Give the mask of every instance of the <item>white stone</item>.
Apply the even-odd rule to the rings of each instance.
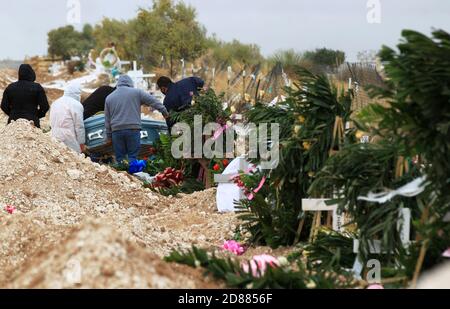
[[[79,180],[81,177],[83,173],[81,171],[74,169],[69,169],[71,170],[67,170],[67,173],[71,179],[75,180]]]

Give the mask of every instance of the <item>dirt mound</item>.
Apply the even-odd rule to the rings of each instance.
[[[23,266],[30,261],[31,258],[41,253],[46,252],[55,244],[59,242],[69,228],[60,226],[48,226],[38,220],[34,220],[23,214],[19,214],[11,215],[1,209],[0,212],[0,287],[4,287],[16,276],[21,273]]]
[[[150,233],[157,239],[161,239],[163,243],[172,244],[171,246],[164,245],[160,247],[159,254],[163,255],[169,253],[171,248],[189,249],[192,245],[204,248],[216,248],[222,245],[225,240],[232,239],[238,226],[238,222],[235,214],[218,214],[216,204],[216,189],[211,189],[205,191],[170,199],[168,207],[151,215],[150,220],[156,228]]]
[[[2,193],[0,199],[0,287],[4,286],[14,278],[18,277],[24,280],[14,281],[14,286],[32,286],[36,287],[65,286],[62,277],[48,268],[39,268],[40,262],[36,262],[53,247],[51,261],[59,256],[66,256],[66,252],[73,243],[68,240],[67,245],[59,245],[75,228],[82,235],[85,228],[92,234],[90,240],[93,244],[96,237],[102,237],[104,229],[116,230],[127,243],[146,248],[146,253],[161,257],[167,255],[173,248],[189,248],[193,244],[203,247],[217,247],[233,236],[237,223],[235,215],[231,214],[220,215],[216,212],[215,189],[177,198],[165,198],[143,188],[142,183],[126,173],[119,173],[108,167],[95,164],[83,156],[73,152],[24,120],[20,120],[0,129],[0,189]],[[86,286],[101,286],[116,287],[129,282],[133,286],[158,286],[144,273],[145,280],[132,283],[128,281],[112,281],[108,283],[98,277],[89,277]],[[82,225],[88,217],[97,220],[106,226],[98,228],[99,236],[95,227]],[[46,279],[40,282],[41,275],[33,277],[33,268],[37,268],[45,274]],[[5,210],[6,205],[13,205],[17,210],[12,214],[8,214]],[[26,276],[22,276],[24,267],[35,282],[26,281]],[[107,247],[112,239],[106,239]]]
[[[14,288],[210,288],[218,286],[206,282],[200,272],[166,263],[157,256],[127,240],[110,227],[90,221],[77,228],[72,229],[64,239],[50,251],[42,254],[27,265],[22,273],[7,287]]]
[[[104,217],[114,214],[117,223],[141,215],[147,215],[154,210],[160,198],[149,190],[142,189],[141,183],[125,174],[118,173],[109,168],[92,163],[89,159],[70,151],[65,145],[54,140],[40,130],[33,127],[26,120],[18,120],[0,131],[0,144],[4,146],[0,147],[0,179],[3,194],[0,198],[0,203],[13,205],[21,212],[26,213],[33,212],[34,217],[43,219],[54,224],[65,225],[79,223],[85,216]]]

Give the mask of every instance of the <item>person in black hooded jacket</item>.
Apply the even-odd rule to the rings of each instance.
[[[84,120],[85,120],[105,110],[105,106],[106,98],[116,90],[116,88],[104,85],[100,87],[94,92],[85,100],[82,103],[84,110]]]
[[[1,104],[1,109],[9,116],[8,123],[20,119],[24,119],[33,121],[36,127],[40,128],[40,119],[44,117],[49,110],[49,105],[45,91],[41,85],[35,82],[36,78],[36,74],[30,65],[26,64],[22,64],[19,69],[19,80],[16,82],[9,85],[5,90],[3,94],[3,98]]]

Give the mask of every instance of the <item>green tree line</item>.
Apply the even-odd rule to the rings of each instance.
[[[98,53],[112,42],[116,44],[116,50],[122,59],[137,60],[148,69],[164,65],[168,67],[173,75],[181,59],[191,62],[203,56],[220,65],[232,65],[236,64],[249,66],[261,63],[281,62],[288,69],[295,65],[305,63],[333,68],[346,60],[343,52],[326,49],[321,49],[300,54],[293,50],[281,51],[266,59],[262,56],[260,47],[255,44],[244,44],[237,40],[230,42],[225,42],[214,36],[208,36],[205,27],[198,22],[195,8],[181,1],[177,2],[170,0],[154,0],[151,8],[141,8],[135,18],[128,20],[121,20],[105,18],[98,24],[94,26],[86,24],[81,31],[77,31],[73,26],[67,26],[52,30],[48,34],[48,54],[52,57],[62,58],[67,60],[74,56],[86,57],[93,48]]]

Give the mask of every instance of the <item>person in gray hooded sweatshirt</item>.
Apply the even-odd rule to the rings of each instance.
[[[163,104],[154,97],[142,90],[133,88],[134,86],[132,79],[127,75],[121,75],[118,81],[117,89],[106,98],[105,109],[105,120],[106,132],[108,139],[112,143],[117,162],[121,164],[127,157],[130,162],[137,160],[140,149],[141,113],[141,105],[147,105],[160,112],[165,118],[169,117],[168,113]]]

